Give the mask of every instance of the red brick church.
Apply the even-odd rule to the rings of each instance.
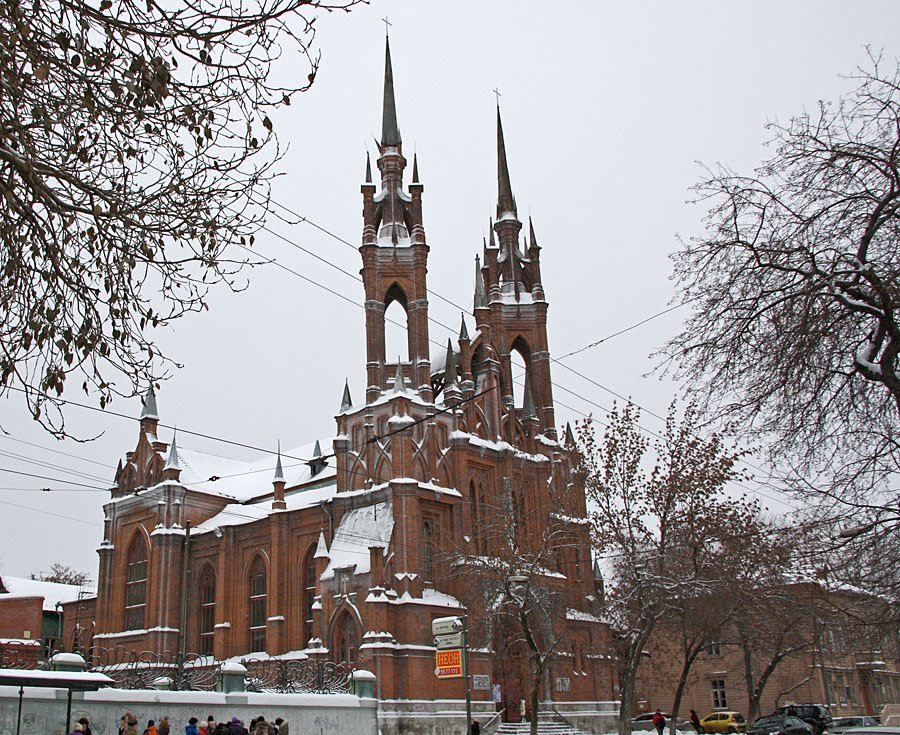
[[[83,632],[97,645],[178,651],[184,618],[185,649],[223,659],[253,652],[344,661],[376,673],[380,700],[461,700],[464,690],[460,680],[437,680],[430,620],[463,613],[463,601],[482,590],[481,611],[491,606],[491,587],[458,572],[453,559],[496,553],[491,526],[508,524],[525,549],[552,523],[565,527],[567,541],[550,550],[552,561],[529,582],[564,599],[564,614],[553,623],[560,640],[543,696],[556,702],[594,703],[615,698],[609,627],[599,617],[601,587],[593,575],[583,487],[574,468],[571,437],[559,437],[555,425],[547,331],[548,304],[541,278],[541,250],[530,222],[526,238],[512,191],[499,112],[497,120],[498,188],[497,215],[476,266],[472,329],[464,317],[458,337],[433,351],[429,331],[427,273],[429,250],[423,216],[423,190],[414,156],[409,178],[395,109],[390,50],[386,50],[383,119],[376,184],[369,161],[362,187],[363,216],[360,252],[365,293],[366,386],[357,399],[346,384],[336,419],[336,435],[250,464],[192,451],[182,437],[158,435],[161,412],[152,388],[146,395],[136,446],[121,459],[105,514],[95,609],[79,612]],[[496,689],[512,714],[527,691],[524,668],[503,648],[502,631],[473,630],[472,672],[492,686],[474,690],[473,698],[489,703]],[[407,314],[408,359],[396,362],[385,351],[385,311],[395,301]],[[525,366],[524,389],[514,390],[513,352]]]

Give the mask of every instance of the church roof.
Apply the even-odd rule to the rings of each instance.
[[[181,471],[179,484],[189,489],[243,502],[256,498],[272,496],[272,454],[266,454],[253,461],[242,461],[209,454],[178,445],[176,449],[177,464]],[[313,481],[320,482],[335,479],[336,473],[333,457],[322,471],[313,476],[311,468],[307,462],[314,457],[316,440],[281,453],[283,473],[286,491]],[[330,439],[319,440],[327,446],[331,445]]]

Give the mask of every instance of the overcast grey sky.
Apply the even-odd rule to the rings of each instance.
[[[544,288],[550,304],[550,348],[554,358],[576,350],[667,308],[672,294],[669,257],[678,235],[689,237],[702,229],[703,208],[687,204],[690,186],[701,175],[697,162],[722,162],[748,172],[765,156],[766,121],[786,118],[849,89],[840,76],[867,62],[865,45],[884,50],[893,63],[900,17],[898,2],[452,2],[373,1],[371,5],[321,19],[322,67],[312,90],[272,117],[282,142],[290,145],[274,197],[356,247],[361,233],[360,185],[367,151],[380,131],[385,14],[389,17],[398,117],[407,157],[418,154],[430,255],[430,316],[458,331],[459,311],[436,295],[471,308],[474,264],[496,200],[494,87],[499,87],[512,183],[522,218],[531,214],[541,246]],[[246,292],[215,295],[210,312],[181,321],[159,340],[185,367],[162,387],[158,399],[162,422],[258,446],[294,446],[332,434],[345,376],[357,404],[364,396],[364,322],[362,309],[276,267],[254,269]],[[59,483],[0,472],[2,527],[0,571],[21,576],[60,560],[95,575],[104,492],[41,492],[34,489]],[[566,365],[592,379],[591,383],[556,364],[553,369],[559,423],[591,413],[600,418],[613,399],[598,383],[662,415],[678,387],[645,374],[654,367],[649,355],[677,330],[684,312],[676,311],[564,361]],[[67,419],[82,436],[104,435],[93,443],[56,442],[31,424],[15,395],[0,403],[0,467],[97,486],[110,485],[118,458],[136,444],[137,422],[71,408]],[[258,252],[362,304],[361,284],[268,234],[257,240]],[[309,224],[289,225],[272,219],[272,230],[354,274],[360,269],[358,252]],[[180,445],[252,460],[260,455],[182,436]],[[120,401],[112,409],[138,417],[140,403]],[[431,338],[445,343],[449,333],[432,322]],[[293,73],[293,57],[286,54],[278,73]],[[643,425],[658,430],[660,421],[647,415]],[[52,463],[58,468],[41,467],[21,457]],[[22,440],[74,456],[51,454]]]

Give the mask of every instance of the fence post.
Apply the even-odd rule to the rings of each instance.
[[[361,698],[375,698],[375,686],[376,676],[371,672],[361,669],[357,669],[352,672],[351,677],[353,684],[352,692],[357,696]]]
[[[227,662],[222,664],[220,671],[220,679],[217,689],[224,693],[246,692],[246,676],[248,672],[247,668],[242,664],[234,662]]]

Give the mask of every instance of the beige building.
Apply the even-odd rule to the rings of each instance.
[[[900,649],[895,611],[880,599],[855,591],[826,592],[816,585],[803,585],[804,591],[816,603],[798,614],[798,620],[805,618],[782,649],[796,648],[775,664],[760,698],[759,714],[766,714],[790,702],[827,704],[833,716],[856,714],[878,715],[886,704],[900,702]],[[745,659],[735,624],[725,628],[719,637],[706,645],[693,664],[679,708],[679,719],[687,719],[690,709],[695,709],[701,718],[717,709],[748,713],[749,703]],[[671,711],[684,657],[684,631],[674,624],[665,623],[656,633],[649,646],[639,674],[638,693],[640,709]],[[756,680],[777,656],[773,633],[771,647],[762,646],[757,649],[752,665],[753,676]]]

